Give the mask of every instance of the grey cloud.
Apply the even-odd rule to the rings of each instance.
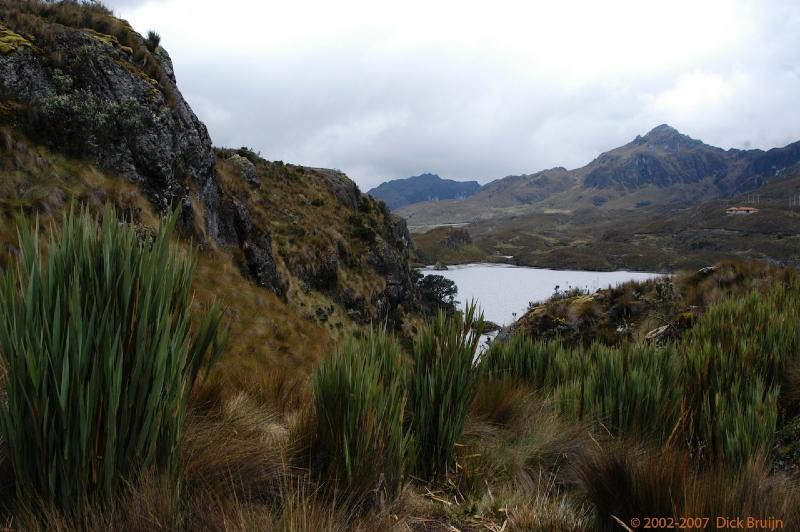
[[[430,171],[451,178],[488,180],[516,173],[528,173],[554,166],[576,167],[665,121],[692,136],[723,147],[770,147],[800,140],[800,12],[796,4],[773,2],[750,49],[689,67],[615,74],[571,86],[545,76],[522,79],[485,57],[457,59],[435,50],[377,61],[355,49],[326,50],[322,44],[316,54],[287,54],[286,59],[246,59],[223,53],[199,56],[183,49],[173,55],[181,89],[219,145],[255,147],[267,158],[344,170],[366,189],[382,181]],[[684,105],[694,97],[700,98],[695,107]],[[163,43],[170,49],[168,34]]]

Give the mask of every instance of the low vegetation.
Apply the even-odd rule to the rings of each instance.
[[[332,356],[323,360],[313,376],[313,392],[317,423],[314,446],[317,454],[315,469],[325,478],[341,482],[343,491],[357,498],[366,496],[370,490],[382,489],[390,496],[395,496],[405,478],[411,449],[409,433],[404,426],[407,399],[406,384],[406,365],[397,342],[383,330],[370,330],[364,338],[347,340],[335,350]]]
[[[420,324],[409,343],[380,327],[347,335],[305,375],[288,368],[250,364],[242,357],[225,356],[209,376],[192,385],[212,345],[219,313],[193,320],[187,299],[169,299],[170,289],[157,290],[170,310],[181,300],[188,312],[152,322],[153,331],[142,344],[125,332],[96,336],[79,321],[68,322],[62,332],[46,335],[48,344],[14,343],[9,338],[21,334],[6,320],[3,330],[6,460],[13,466],[0,477],[7,492],[1,513],[9,528],[282,530],[411,529],[616,530],[638,517],[741,515],[772,516],[787,523],[800,519],[800,491],[786,474],[771,467],[775,433],[797,417],[800,279],[790,270],[731,263],[718,266],[716,281],[701,289],[714,272],[681,275],[667,298],[667,288],[651,288],[668,299],[700,298],[708,303],[681,335],[659,344],[622,337],[616,343],[532,336],[521,332],[475,359],[481,321],[474,304],[466,312],[441,313]],[[157,314],[141,304],[125,304],[124,286],[136,286],[137,290],[155,290],[155,282],[129,283],[123,259],[174,261],[181,298],[186,298],[189,266],[181,244],[168,246],[170,224],[153,239],[106,210],[99,225],[88,214],[70,214],[48,242],[46,255],[37,252],[36,229],[22,230],[21,273],[5,276],[4,306],[33,296],[56,295],[41,300],[38,315],[41,320],[84,296],[103,306],[108,316],[121,316],[119,323],[144,324]],[[126,438],[127,448],[139,440],[148,453],[126,454],[118,446],[116,463],[96,457],[105,455],[111,433],[89,437],[81,445],[81,411],[88,391],[98,394],[97,411],[131,403],[164,425],[135,425],[153,438]],[[128,373],[124,362],[120,367],[103,363],[115,354],[147,353],[164,345],[157,338],[185,338],[177,343],[190,350],[168,352],[183,363],[169,377],[146,380],[175,385],[172,402],[154,405],[131,394],[148,394],[140,373]],[[99,261],[122,268],[119,275],[97,277],[85,270],[89,288],[64,298],[57,291],[30,289],[30,280],[73,270],[55,267],[60,257],[95,257],[95,260],[73,261],[73,269]],[[69,345],[118,345],[92,358],[101,376],[106,368],[122,367],[122,381],[110,377],[66,385],[57,377],[73,371],[81,357],[55,357],[54,339],[80,333]],[[31,366],[14,362],[15,353],[39,361],[34,345],[44,345],[50,371],[39,374],[54,391],[44,396],[49,402],[23,415],[29,407],[13,398],[31,394],[21,390]],[[64,427],[36,435],[37,412],[76,412],[75,416],[50,416]],[[94,417],[88,433],[135,417]],[[49,453],[57,467],[82,467],[83,472],[54,474],[39,457]],[[84,478],[51,492],[47,474],[58,479]],[[33,452],[37,441],[54,445],[61,451]],[[558,305],[581,294],[560,295],[544,305]],[[30,321],[34,326],[54,333],[53,322]],[[646,293],[651,281],[625,287]],[[143,382],[120,390],[116,382]],[[119,284],[100,283],[102,279],[119,279]],[[723,276],[732,283],[721,291]],[[162,284],[176,276],[158,276]]]

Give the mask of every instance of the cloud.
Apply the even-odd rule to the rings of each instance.
[[[450,178],[485,180],[557,166],[576,167],[665,121],[693,137],[724,147],[774,147],[800,138],[800,5],[790,1],[676,1],[657,5],[649,2],[469,2],[408,0],[397,5],[359,0],[274,2],[162,0],[152,1],[121,0],[110,5],[141,32],[156,29],[173,58],[181,90],[210,131],[216,144],[254,147],[270,159],[343,169],[366,189],[384,180],[431,171]]]

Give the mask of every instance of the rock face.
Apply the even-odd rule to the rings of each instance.
[[[442,246],[449,249],[456,249],[463,246],[472,244],[472,240],[468,230],[461,228],[455,228],[450,232],[446,238],[441,241]]]
[[[238,154],[235,154],[230,157],[229,161],[230,161],[237,166],[242,176],[248,183],[252,187],[258,189],[261,185],[261,180],[257,175],[254,163],[248,159]]]
[[[278,270],[277,264],[273,254],[271,236],[261,228],[254,225],[247,207],[239,201],[223,196],[221,203],[220,214],[221,222],[219,236],[222,243],[231,246],[237,246],[242,250],[245,258],[245,273],[255,282],[273,292],[281,298],[286,298],[288,283]]]
[[[114,37],[86,29],[76,29],[54,24],[49,27],[54,34],[42,49],[23,46],[0,56],[0,93],[4,99],[24,107],[28,115],[24,124],[30,135],[68,154],[94,159],[102,169],[115,173],[141,184],[156,208],[162,212],[189,199],[203,206],[205,231],[213,238],[218,238],[220,193],[215,174],[215,160],[207,129],[191,110],[175,86],[172,64],[166,51],[160,48],[146,58],[152,62],[148,68],[137,62],[133,49],[123,45]],[[132,31],[128,34],[145,48],[143,39]],[[59,59],[54,57],[54,49],[66,51]],[[150,77],[159,73],[160,81]]]
[[[402,305],[409,306],[416,298],[416,284],[409,266],[409,251],[411,247],[411,237],[404,219],[397,217],[392,217],[393,222],[388,229],[388,239],[378,243],[369,259],[378,273],[386,277],[386,287],[383,293],[383,298],[377,302],[381,313],[386,315],[390,321],[398,319],[395,311]]]

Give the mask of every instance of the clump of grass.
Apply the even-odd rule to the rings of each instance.
[[[559,369],[557,361],[567,360],[569,356],[560,342],[549,342],[541,340],[534,340],[524,334],[517,334],[509,342],[492,342],[489,348],[481,357],[481,369],[490,378],[508,377],[526,382],[535,388],[552,389],[562,381],[562,373]]]
[[[675,450],[631,447],[620,445],[581,459],[578,465],[582,489],[587,499],[595,509],[596,520],[595,528],[599,530],[620,530],[620,521],[629,526],[634,517],[644,524],[643,516],[671,518],[679,519],[683,517],[709,517],[709,522],[687,528],[716,528],[716,516],[750,516],[763,519],[771,517],[782,519],[787,528],[800,520],[800,493],[792,481],[783,477],[770,474],[768,465],[758,457],[754,457],[735,470],[719,465],[696,469],[686,455]]]
[[[680,363],[674,348],[659,349],[649,345],[624,344],[619,347],[609,347],[596,342],[587,347],[567,347],[558,341],[535,341],[519,334],[508,343],[495,343],[482,358],[482,368],[490,378],[507,377],[518,379],[555,396],[563,414],[572,419],[590,418],[599,420],[618,435],[634,434],[663,440],[668,438],[678,419],[681,398],[679,385]]]
[[[175,471],[178,444],[182,436],[188,396],[201,369],[220,355],[226,334],[220,334],[221,311],[213,306],[194,326],[191,281],[195,262],[192,253],[185,257],[169,244],[177,217],[170,217],[151,243],[140,242],[136,229],[119,220],[111,207],[106,208],[99,224],[85,211],[76,214],[73,208],[64,215],[60,229],[50,230],[46,245],[40,241],[37,229],[23,223],[20,228],[20,253],[15,265],[0,275],[0,344],[6,372],[5,384],[7,401],[0,409],[0,420],[19,492],[28,499],[39,499],[56,504],[62,510],[79,509],[85,499],[111,496],[122,480],[135,477],[138,471],[152,467],[171,473]]]
[[[687,434],[691,446],[705,456],[723,459],[731,465],[740,466],[753,456],[764,455],[771,445],[776,427],[784,410],[780,405],[781,385],[786,384],[785,396],[793,396],[789,368],[796,364],[800,350],[800,281],[791,279],[784,283],[778,283],[762,294],[754,292],[747,296],[728,300],[714,306],[699,320],[682,346],[685,368],[683,409],[687,424]]]
[[[424,326],[415,338],[413,352],[414,364],[410,382],[408,424],[415,439],[416,458],[415,463],[417,474],[425,478],[431,478],[445,473],[453,466],[455,459],[455,446],[462,435],[466,418],[476,390],[476,374],[475,357],[480,338],[478,331],[483,330],[483,315],[478,315],[476,304],[470,303],[463,312],[449,316],[440,310],[432,321]]]
[[[150,52],[155,52],[159,46],[161,41],[161,37],[156,31],[150,30],[147,34],[145,41],[146,46]]]
[[[598,344],[594,344],[588,348],[578,348],[573,353],[564,384],[556,392],[562,412],[575,419],[590,417],[601,421],[616,434],[621,436],[634,435],[666,441],[678,420],[681,395],[679,385],[680,365],[674,348],[659,349],[649,345],[637,345],[625,344],[618,348],[611,348]]]
[[[405,477],[411,438],[402,424],[407,402],[404,388],[405,370],[399,345],[382,329],[371,329],[364,338],[347,338],[331,356],[323,360],[312,377],[313,394],[317,418],[317,428],[314,444],[319,472],[346,490],[349,496],[360,498],[372,491],[381,490],[390,496],[396,495]]]

